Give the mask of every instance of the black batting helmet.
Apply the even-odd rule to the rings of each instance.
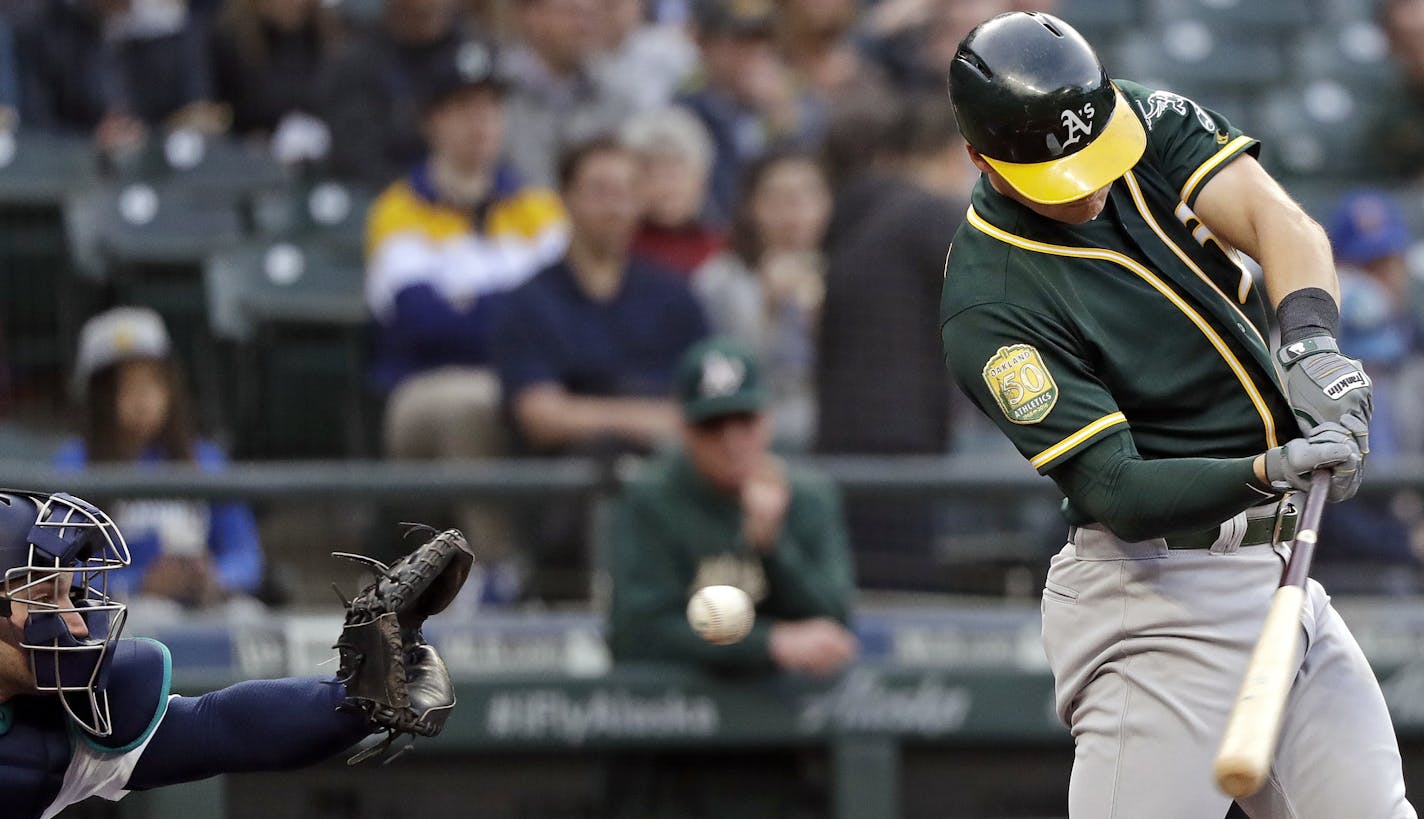
[[[951,67],[949,81],[951,101],[963,136],[1013,187],[1031,201],[1056,205],[1082,198],[1110,184],[1137,163],[1146,147],[1145,129],[1108,76],[1094,50],[1071,26],[1049,14],[1014,12],[996,16],[974,28],[960,44]]]

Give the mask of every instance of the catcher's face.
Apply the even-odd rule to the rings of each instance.
[[[39,610],[55,605],[67,605],[73,577],[68,573],[59,573],[27,587],[10,599],[11,611],[9,617],[0,620],[0,701],[34,691],[37,684],[27,651],[21,647],[25,627],[32,607]],[[73,636],[79,640],[87,639],[89,632],[83,617],[77,612],[69,611],[58,615]]]

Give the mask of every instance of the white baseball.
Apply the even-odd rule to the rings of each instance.
[[[690,598],[687,609],[688,621],[694,631],[703,639],[714,644],[726,645],[738,642],[750,633],[755,617],[754,603],[746,592],[739,588],[727,585],[714,585],[700,588]]]

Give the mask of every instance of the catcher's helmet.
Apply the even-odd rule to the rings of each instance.
[[[1109,78],[1092,47],[1069,25],[1049,14],[1016,12],[998,15],[974,28],[960,44],[949,72],[950,99],[963,136],[1014,188],[1030,200],[1044,204],[1060,204],[1088,196],[1125,174],[1140,158],[1147,142],[1143,126]]]
[[[130,556],[124,538],[107,514],[73,495],[0,489],[0,612],[0,616],[10,616],[13,602],[25,603],[27,614],[20,645],[29,655],[38,690],[59,693],[65,709],[78,726],[99,737],[107,736],[113,731],[105,688],[112,657],[111,645],[122,634],[127,608],[107,595],[107,573],[130,564]],[[75,636],[63,615],[78,613],[89,633]],[[71,582],[67,599],[55,599],[56,580],[67,574]]]

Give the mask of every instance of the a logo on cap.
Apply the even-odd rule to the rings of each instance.
[[[1091,135],[1092,127],[1091,123],[1095,113],[1095,107],[1090,103],[1083,106],[1080,117],[1079,113],[1069,109],[1061,111],[1061,123],[1067,130],[1067,134],[1061,143],[1064,147],[1076,143],[1082,137]]]
[[[703,398],[720,397],[736,393],[741,387],[745,379],[746,371],[744,362],[718,352],[712,352],[703,361],[699,390]]]

